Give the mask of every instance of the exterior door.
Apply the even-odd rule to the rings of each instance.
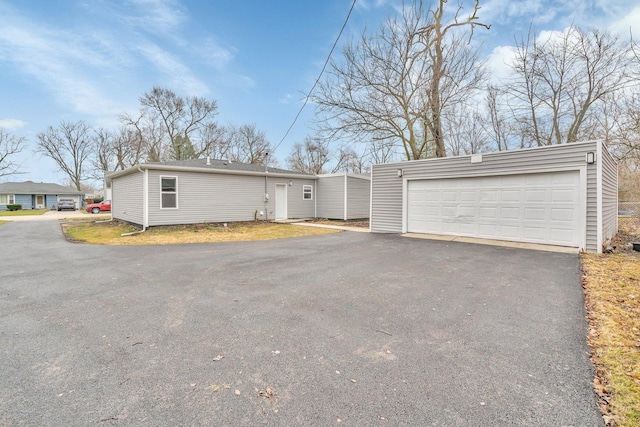
[[[275,196],[276,194],[275,207],[275,220],[287,219],[287,184],[276,184],[276,191]]]
[[[407,232],[441,234],[579,247],[584,237],[584,212],[581,208],[581,191],[579,171],[515,175],[409,181],[407,192]]]
[[[37,209],[43,209],[45,206],[45,196],[43,195],[36,195],[35,198],[36,198],[35,207]]]

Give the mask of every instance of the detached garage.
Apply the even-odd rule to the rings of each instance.
[[[617,165],[602,142],[593,141],[505,152],[377,165],[372,168],[371,232],[421,233],[472,237],[573,247],[592,252],[601,252],[603,244],[617,233]]]

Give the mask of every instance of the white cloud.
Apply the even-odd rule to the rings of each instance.
[[[635,40],[640,39],[640,6],[633,9],[625,15],[620,19],[614,22],[611,26],[611,30],[619,34],[623,37],[629,37],[630,34],[633,34]]]
[[[184,7],[174,0],[129,0],[129,3],[136,9],[130,16],[124,17],[125,21],[143,30],[154,33],[165,34],[177,28],[187,20],[187,13]],[[128,7],[126,11],[131,12]]]
[[[490,71],[489,75],[492,83],[498,83],[511,75],[511,70],[510,65],[512,64],[515,57],[515,48],[512,46],[496,46],[488,57],[486,64]]]
[[[17,119],[0,119],[0,128],[3,128],[9,130],[16,130],[21,128],[28,124],[27,123],[27,122]]]
[[[169,80],[169,86],[180,92],[190,95],[196,95],[201,96],[209,93],[208,86],[193,75],[187,66],[169,52],[152,43],[146,43],[141,45],[137,48],[151,64],[163,75],[164,79]]]

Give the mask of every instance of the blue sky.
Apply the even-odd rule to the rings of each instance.
[[[201,96],[218,101],[218,121],[222,124],[255,124],[275,146],[281,140],[322,67],[353,0],[203,0],[63,0],[52,2],[30,0],[0,1],[0,126],[15,135],[27,137],[29,144],[19,157],[28,173],[10,179],[63,183],[64,178],[52,161],[34,153],[37,133],[62,121],[85,120],[96,127],[116,128],[118,113],[137,111],[139,97],[154,86],[170,88],[179,94]],[[532,24],[537,31],[563,31],[569,24],[613,30],[627,37],[630,30],[640,35],[640,5],[634,0],[483,0],[479,15],[482,21],[492,25],[491,31],[477,30],[475,39],[496,76],[502,75],[514,37],[524,35]],[[342,40],[360,34],[364,28],[376,30],[386,17],[397,12],[402,2],[394,0],[358,0]],[[293,144],[312,134],[313,104],[307,106],[299,121],[275,154],[282,166]],[[463,0],[463,4],[470,9],[473,1]],[[458,3],[450,0],[450,7]]]

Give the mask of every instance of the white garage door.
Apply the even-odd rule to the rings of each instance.
[[[407,188],[407,232],[454,235],[579,247],[581,246],[584,224],[580,195],[580,171],[465,178],[408,181]]]

